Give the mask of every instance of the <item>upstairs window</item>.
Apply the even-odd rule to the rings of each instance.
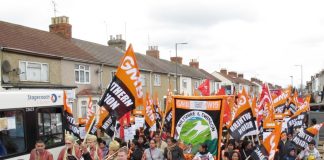
[[[90,82],[90,67],[87,65],[82,65],[76,64],[75,67],[75,82],[78,83],[85,84],[89,84]]]
[[[19,62],[20,76],[20,80],[23,81],[27,81],[44,82],[48,82],[49,80],[49,66],[47,63],[31,62],[25,61],[21,61]]]
[[[145,87],[146,82],[146,78],[145,75],[140,75],[140,79],[143,87],[144,85]]]
[[[161,86],[161,82],[160,75],[156,74],[154,74],[154,86]]]

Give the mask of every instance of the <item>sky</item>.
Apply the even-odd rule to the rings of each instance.
[[[309,1],[291,0],[273,0],[269,1],[259,0],[220,0],[216,1],[210,0],[121,0],[54,0],[56,12],[54,12],[53,0],[1,0],[0,20],[47,31],[51,21],[51,17],[58,16],[68,16],[72,27],[72,37],[105,45],[111,35],[121,34],[128,44],[132,43],[134,50],[144,54],[149,46],[158,46],[161,58],[169,60],[171,56],[175,56],[175,43],[189,43],[185,45],[178,45],[177,55],[183,57],[183,64],[189,64],[190,59],[197,59],[201,68],[211,73],[222,68],[244,74],[244,78],[256,77],[264,81],[280,85],[284,87],[293,83],[294,86],[300,86],[302,76],[303,85],[324,68],[324,1],[316,0]]]

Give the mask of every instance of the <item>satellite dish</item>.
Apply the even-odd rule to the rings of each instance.
[[[10,80],[9,81],[9,76],[7,75],[2,75],[2,79],[4,83],[8,83]]]
[[[11,66],[8,60],[4,60],[6,61],[3,61],[2,65],[2,69],[4,73],[9,73],[11,70]]]

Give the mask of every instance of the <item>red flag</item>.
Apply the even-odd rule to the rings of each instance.
[[[198,88],[201,92],[203,96],[209,96],[210,94],[210,86],[209,79],[206,79]]]
[[[221,87],[216,94],[217,95],[226,95],[225,88],[223,87]]]
[[[228,124],[231,120],[231,110],[229,104],[230,104],[229,100],[230,102],[231,98],[232,97],[227,97],[225,102],[224,100],[224,108],[223,119],[223,123]]]

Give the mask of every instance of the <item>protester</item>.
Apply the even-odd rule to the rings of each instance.
[[[199,150],[196,154],[194,158],[192,159],[197,160],[213,160],[213,156],[208,150],[208,146],[206,144],[202,144],[201,146],[200,144]]]
[[[41,140],[37,140],[35,146],[35,148],[31,151],[29,160],[53,160],[53,156],[50,152],[45,149],[45,143]]]
[[[321,158],[320,159],[320,154],[318,150],[316,149],[315,144],[316,144],[314,139],[313,141],[312,139],[312,141],[308,143],[308,147],[306,148],[302,151],[301,152],[298,156],[299,159],[302,160],[320,160]]]
[[[111,141],[109,145],[109,149],[108,154],[107,156],[109,160],[116,160],[117,158],[117,153],[120,147],[120,143],[118,141],[114,140],[115,141]]]
[[[221,155],[223,160],[224,157],[225,159],[225,152],[227,152],[230,158],[231,156],[232,158],[232,155],[234,151],[235,142],[232,138],[231,141],[230,139],[227,145],[224,150],[223,149]]]
[[[127,147],[123,147],[119,149],[117,156],[117,160],[128,160],[127,153],[128,155],[128,152]]]
[[[142,157],[145,149],[144,145],[145,139],[143,135],[140,135],[137,141],[136,143],[135,141],[135,147],[134,151],[131,156],[131,160],[141,160]]]
[[[251,141],[246,141],[248,140],[244,141],[242,145],[242,149],[240,151],[241,158],[245,160],[246,159],[252,154],[253,150],[253,145]]]
[[[160,134],[159,133],[155,133],[154,138],[154,139],[156,142],[157,148],[161,150],[161,152],[165,152],[164,151],[167,146],[167,143],[162,140]]]
[[[106,143],[106,141],[105,141],[100,138],[98,138],[98,141],[99,147],[102,151],[102,157],[104,157],[108,155],[109,149]]]
[[[168,146],[169,147],[165,148],[164,153],[164,158],[168,160],[183,160],[185,159],[183,154],[183,150],[177,145],[177,141],[173,138],[169,137],[168,139],[167,137],[167,142]]]
[[[81,146],[82,156],[84,160],[101,160],[103,159],[102,154],[102,152],[97,143],[97,137],[93,135],[88,135],[86,139],[86,146],[85,144],[81,144]]]
[[[99,138],[103,140],[103,142],[104,140],[106,144],[109,144],[112,140],[102,129],[98,128],[96,132],[97,134],[97,138]]]
[[[281,139],[278,145],[278,148],[279,152],[277,156],[279,159],[280,160],[284,158],[284,157],[288,155],[289,152],[288,151],[289,148],[293,148],[294,146],[290,140],[288,140],[287,135],[287,133],[286,132],[282,132],[281,135]]]
[[[145,150],[143,155],[142,160],[163,160],[164,158],[162,152],[159,148],[156,147],[156,141],[152,139],[153,140],[148,141],[150,142],[150,146],[149,148]]]
[[[231,158],[231,160],[242,160],[241,157],[240,153],[237,151],[233,151]]]
[[[284,157],[284,159],[282,160],[296,160],[297,156],[296,153],[296,149],[294,148],[289,148],[288,153],[288,155]]]
[[[61,151],[59,154],[58,159],[59,160],[76,160],[80,159],[82,155],[81,154],[79,146],[75,144],[75,141],[73,136],[69,134],[66,134],[65,137],[65,146]]]

